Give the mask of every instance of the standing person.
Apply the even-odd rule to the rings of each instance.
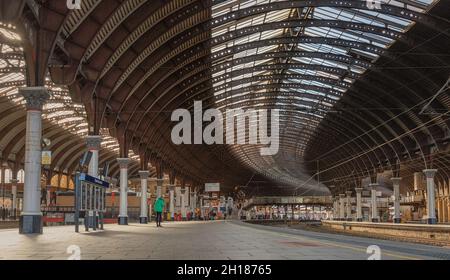
[[[162,214],[165,204],[165,202],[163,198],[162,197],[158,197],[154,204],[154,210],[156,213],[156,221],[157,227],[162,227],[161,224],[162,218]]]

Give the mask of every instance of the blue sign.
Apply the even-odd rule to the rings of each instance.
[[[109,182],[104,181],[92,176],[88,175],[84,173],[81,173],[80,176],[80,180],[83,181],[89,182],[94,184],[99,185],[105,188],[109,188],[110,186]]]

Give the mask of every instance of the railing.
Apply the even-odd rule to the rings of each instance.
[[[262,197],[255,197],[251,198],[245,202],[243,206],[244,208],[253,205],[287,204],[306,204],[315,205],[313,204],[320,205],[331,205],[333,202],[331,196],[309,196],[293,197],[267,196]]]

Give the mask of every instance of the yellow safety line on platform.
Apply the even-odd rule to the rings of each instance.
[[[292,233],[276,233],[272,231],[269,229],[258,229],[250,227],[246,227],[248,228],[256,231],[260,231],[267,232],[273,235],[280,236],[282,236],[291,238],[307,240],[331,246],[339,247],[353,250],[366,253],[366,249],[363,248],[365,247],[359,247],[344,245],[339,244],[334,242],[330,242],[318,241],[315,239],[309,238],[311,237],[298,236]],[[394,253],[387,253],[383,250],[382,254],[398,258],[408,259],[409,260],[421,260],[420,258],[412,257],[404,255],[402,255]],[[232,224],[230,225],[239,226],[236,224]]]

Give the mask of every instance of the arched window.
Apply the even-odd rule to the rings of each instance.
[[[20,169],[17,174],[18,183],[24,183],[24,176],[25,174],[23,169]]]
[[[11,169],[5,169],[4,173],[5,175],[5,181],[3,182],[7,183],[11,183],[12,177],[13,174]]]
[[[50,182],[51,186],[57,187],[60,187],[58,183],[58,176],[57,174],[55,175],[51,178],[51,184]]]

